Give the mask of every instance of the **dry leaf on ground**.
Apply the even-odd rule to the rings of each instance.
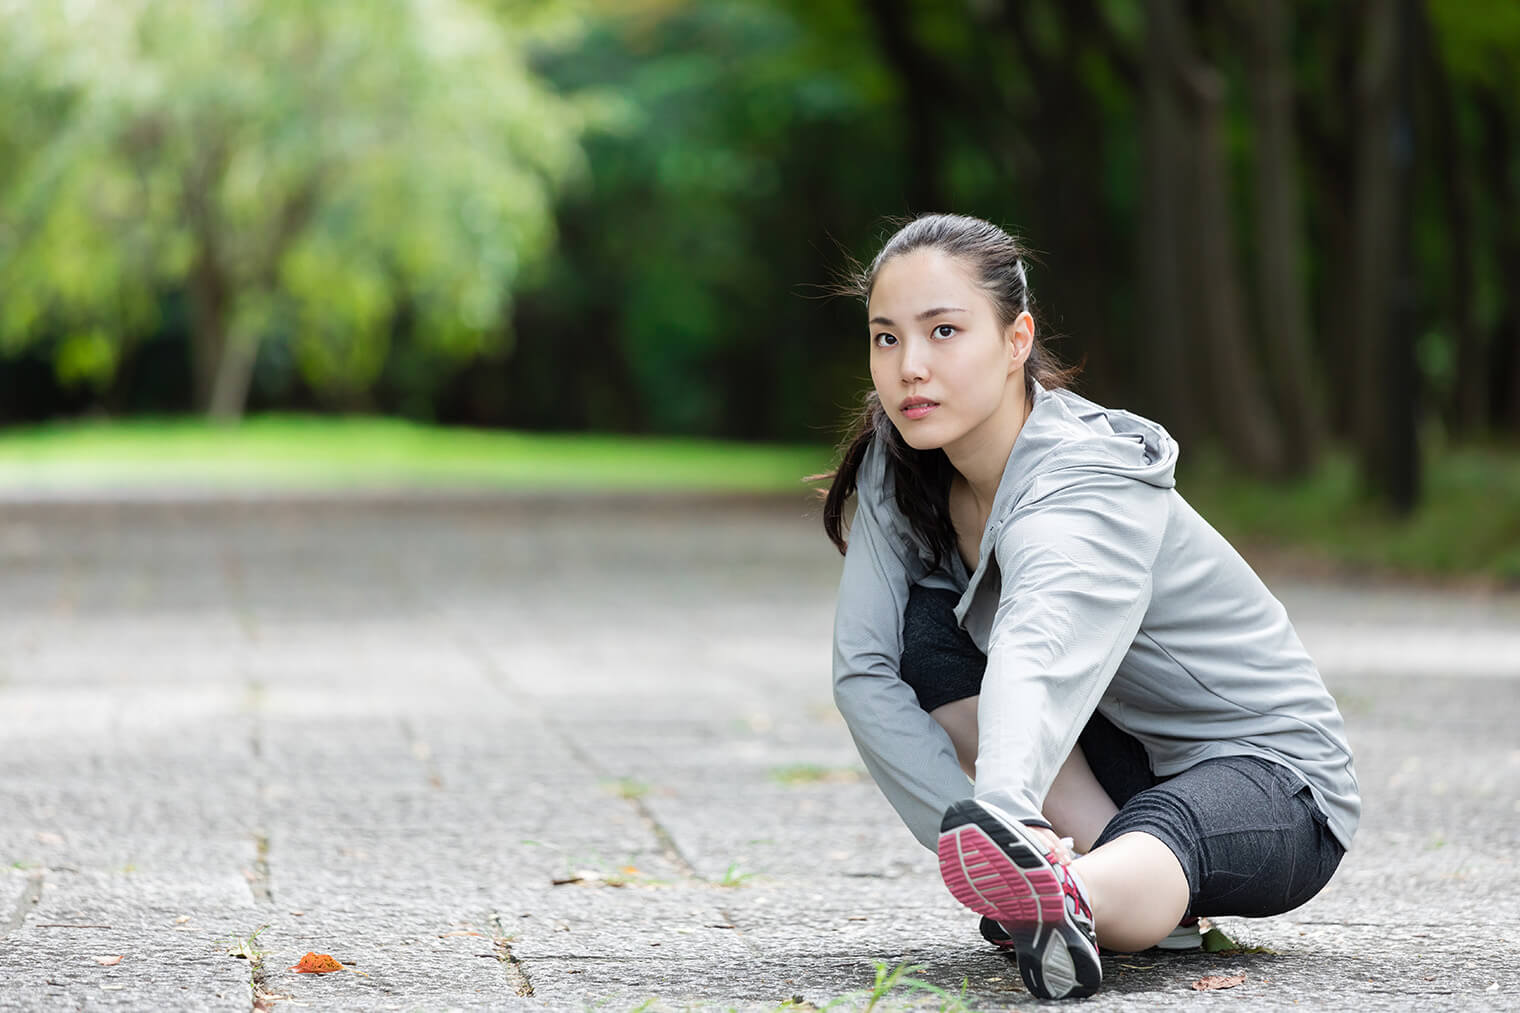
[[[344,966],[329,954],[319,954],[313,951],[308,951],[297,964],[293,965],[288,969],[300,973],[308,973],[319,974],[335,972],[344,969]]]
[[[1207,975],[1194,982],[1191,987],[1195,990],[1214,990],[1231,988],[1243,984],[1247,977],[1244,972],[1231,975]]]
[[[111,955],[109,956],[98,956],[94,957],[95,961],[102,966],[114,966],[121,963],[125,956],[122,955]]]

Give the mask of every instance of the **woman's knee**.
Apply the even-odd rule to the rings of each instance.
[[[916,692],[921,706],[929,712],[949,703],[978,694],[987,659],[955,619],[954,609],[959,597],[952,591],[915,585],[910,590],[903,618],[903,650],[899,666],[901,676]]]
[[[1147,831],[1171,846],[1183,867],[1192,895],[1189,913],[1196,915],[1268,916],[1283,913],[1307,901],[1322,889],[1339,863],[1342,851],[1308,790],[1291,770],[1252,756],[1207,761],[1130,799],[1106,829],[1098,844],[1133,829]]]

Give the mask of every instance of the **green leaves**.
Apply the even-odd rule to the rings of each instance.
[[[191,297],[201,393],[235,383],[228,347],[287,341],[304,378],[318,390],[361,390],[377,376],[393,339],[416,341],[455,358],[503,344],[509,295],[525,265],[541,258],[551,242],[553,191],[582,167],[577,139],[584,115],[538,80],[507,10],[499,13],[463,0],[335,0],[315,5],[295,0],[232,0],[212,5],[186,0],[123,0],[75,8],[52,4],[0,19],[0,44],[23,55],[0,80],[25,109],[48,101],[63,114],[52,122],[22,115],[0,125],[0,150],[26,153],[10,171],[0,170],[0,282],[9,308],[0,316],[0,341],[10,348],[61,331],[92,336],[59,344],[59,374],[97,379],[115,366],[100,344],[117,345],[150,326],[160,290],[183,286]],[[558,5],[541,1],[524,10],[542,28]]]

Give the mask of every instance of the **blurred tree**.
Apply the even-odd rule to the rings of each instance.
[[[1520,5],[1506,0],[1469,0],[1465,3],[1433,2],[1427,6],[1433,38],[1431,59],[1449,80],[1437,78],[1437,126],[1443,141],[1456,144],[1457,152],[1441,151],[1443,176],[1450,177],[1447,203],[1456,297],[1464,302],[1454,313],[1456,334],[1455,375],[1456,417],[1464,429],[1501,428],[1520,429],[1520,293],[1514,281],[1520,276],[1520,162],[1513,139],[1520,126]],[[1464,219],[1471,201],[1475,226],[1469,230]],[[1468,285],[1460,275],[1468,269],[1475,275]],[[1469,175],[1465,166],[1476,163],[1478,170]]]
[[[370,387],[398,330],[447,359],[503,344],[508,296],[523,271],[551,243],[553,187],[577,166],[582,110],[544,87],[524,61],[531,35],[509,30],[509,14],[520,8],[563,32],[552,3],[498,0],[495,12],[463,0],[223,0],[115,0],[111,3],[34,5],[21,0],[0,0],[0,48],[12,55],[0,80],[7,106],[26,110],[0,127],[0,152],[13,157],[0,172],[0,341],[9,349],[59,334],[54,363],[62,379],[109,378],[127,341],[155,326],[161,291],[182,287],[189,300],[194,403],[217,418],[241,415],[260,345],[283,341],[305,379],[316,389],[350,395]]]
[[[1299,163],[1289,44],[1292,22],[1286,0],[1256,0],[1244,26],[1249,59],[1255,158],[1254,171],[1257,280],[1260,328],[1282,421],[1283,436],[1288,450],[1282,460],[1284,474],[1303,475],[1313,473],[1326,432],[1323,392],[1313,354],[1313,330],[1309,318],[1303,268],[1303,213],[1298,184]]]
[[[854,407],[867,381],[858,306],[810,299],[848,260],[875,251],[894,217],[930,209],[964,210],[1013,227],[1039,254],[1030,276],[1041,328],[1064,358],[1085,362],[1082,393],[1159,418],[1191,448],[1212,443],[1239,465],[1286,474],[1310,466],[1319,437],[1361,443],[1358,417],[1405,441],[1429,403],[1463,433],[1520,428],[1520,6],[1509,0],[1424,3],[1433,31],[1413,79],[1427,142],[1413,148],[1416,187],[1398,192],[1370,146],[1383,100],[1367,90],[1373,0],[486,0],[185,3],[0,3],[0,353],[0,416],[179,408],[194,385],[202,406],[247,387],[252,344],[218,338],[236,331],[258,342],[252,404],[303,410],[337,402],[469,424],[698,433],[753,438],[818,439]],[[1401,379],[1377,373],[1409,340],[1418,336],[1419,372]],[[590,169],[558,194],[548,256],[548,196],[576,162],[576,134]],[[614,98],[594,106],[553,97],[590,91]],[[1386,255],[1409,235],[1415,269]],[[115,370],[114,386],[93,396],[87,383]]]
[[[561,247],[542,283],[519,300],[516,329],[523,336],[513,371],[501,371],[495,420],[511,424],[730,435],[743,438],[818,438],[865,371],[865,330],[852,307],[821,307],[805,297],[830,280],[846,259],[832,239],[861,247],[883,213],[896,210],[906,151],[899,148],[885,109],[888,86],[851,0],[804,4],[648,0],[604,13],[577,49],[543,61],[544,72],[566,90],[616,90],[628,115],[589,134],[585,142],[592,169],[586,185],[571,189],[560,209]]]
[[[1168,68],[1168,78],[1180,97],[1183,149],[1190,156],[1179,160],[1178,166],[1192,199],[1180,202],[1183,267],[1188,317],[1187,332],[1196,338],[1187,351],[1203,367],[1196,375],[1207,392],[1202,404],[1228,451],[1247,469],[1259,475],[1281,475],[1287,468],[1281,428],[1269,402],[1256,359],[1237,252],[1227,145],[1227,78],[1204,57],[1180,2],[1151,4],[1152,36],[1158,47],[1152,57]]]
[[[1414,413],[1414,394],[1402,370],[1403,338],[1413,302],[1407,295],[1405,273],[1407,180],[1413,143],[1409,112],[1398,84],[1408,75],[1409,31],[1399,11],[1400,0],[1367,0],[1362,9],[1364,41],[1360,58],[1355,96],[1357,120],[1353,217],[1354,240],[1350,299],[1353,307],[1351,345],[1355,365],[1354,434],[1364,478],[1372,492],[1387,493],[1404,485],[1401,467],[1411,448],[1403,447],[1389,419],[1394,412]],[[1396,493],[1393,500],[1406,507],[1405,495]]]
[[[1187,150],[1184,111],[1175,81],[1176,65],[1160,59],[1141,60],[1143,77],[1142,164],[1135,247],[1142,306],[1149,336],[1149,354],[1143,358],[1145,389],[1139,392],[1144,410],[1164,423],[1184,447],[1201,434],[1201,407],[1194,402],[1187,350],[1200,342],[1188,330],[1190,323],[1184,286],[1184,248],[1183,211],[1191,199],[1187,181]],[[1156,55],[1172,51],[1181,9],[1177,0],[1144,0],[1144,48]]]

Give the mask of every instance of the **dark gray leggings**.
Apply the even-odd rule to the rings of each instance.
[[[1078,738],[1096,779],[1120,809],[1096,841],[1096,847],[1131,831],[1144,831],[1163,841],[1179,858],[1191,891],[1188,915],[1268,916],[1291,910],[1314,896],[1329,880],[1344,854],[1302,777],[1288,766],[1251,755],[1207,760],[1169,778],[1155,776],[1142,744],[1096,712]],[[946,590],[913,587],[904,617],[904,648],[899,669],[926,711],[979,693],[987,659],[955,621],[953,609],[959,595]]]

